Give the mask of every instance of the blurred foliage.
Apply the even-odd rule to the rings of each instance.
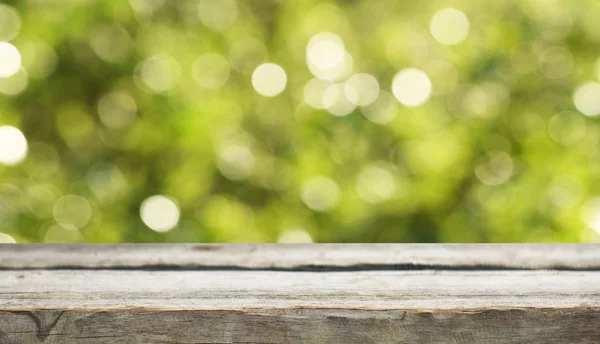
[[[600,129],[593,112],[600,101],[592,90],[582,106],[574,105],[574,92],[581,84],[598,82],[600,47],[600,2],[592,0],[401,1],[231,0],[4,0],[20,17],[19,35],[8,37],[18,24],[0,15],[0,39],[11,42],[22,54],[22,71],[10,78],[0,79],[0,125],[18,127],[27,139],[28,155],[20,164],[0,165],[0,232],[20,242],[272,242],[279,241],[352,242],[583,242],[598,240],[600,227]],[[346,115],[334,115],[305,103],[305,85],[314,77],[307,65],[307,43],[320,31],[338,34],[352,58],[352,72],[373,74],[381,88],[379,106],[387,110],[384,121],[369,117],[369,107],[355,107]],[[432,96],[420,106],[405,106],[391,96],[393,76],[405,68],[418,68],[431,78]],[[431,17],[448,6],[463,11],[470,23],[468,37],[456,45],[442,45],[430,32]],[[261,96],[251,83],[254,69],[267,61],[282,66],[288,78],[284,92],[273,97]],[[172,230],[168,218],[175,216],[168,203],[156,203],[147,216],[166,223],[163,229],[151,230],[140,217],[142,203],[155,195],[165,195],[181,214]]]

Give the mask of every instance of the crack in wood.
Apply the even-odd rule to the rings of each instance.
[[[289,267],[248,267],[244,266],[191,264],[145,264],[143,265],[121,265],[99,266],[69,265],[59,265],[40,268],[41,267],[8,267],[0,266],[0,271],[23,271],[46,270],[96,270],[127,271],[131,270],[144,271],[258,271],[303,272],[321,272],[325,273],[334,272],[386,271],[422,271],[426,270],[447,271],[537,271],[542,270],[565,271],[600,271],[600,265],[593,265],[582,267],[578,267],[559,265],[549,266],[543,269],[539,268],[518,267],[499,265],[476,264],[472,265],[417,264],[367,264],[341,265],[300,265]]]
[[[36,326],[36,335],[40,342],[45,342],[53,328],[56,326],[59,320],[67,310],[61,310],[48,325],[47,320],[53,316],[56,312],[49,311],[39,312],[42,314],[41,316],[32,311],[12,311],[11,313],[19,314],[23,314],[27,316],[32,319]]]

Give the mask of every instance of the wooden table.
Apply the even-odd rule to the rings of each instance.
[[[157,343],[361,343],[600,343],[600,245],[204,245],[0,245],[0,344],[43,343],[49,344],[92,343],[152,344]]]

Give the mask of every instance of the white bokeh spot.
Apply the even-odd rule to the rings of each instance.
[[[360,73],[352,76],[346,81],[344,91],[347,99],[352,103],[358,106],[368,106],[376,100],[380,91],[380,87],[376,78],[370,74]]]
[[[252,75],[252,84],[257,93],[266,97],[273,97],[278,95],[285,90],[287,82],[287,76],[285,70],[277,64],[269,63],[265,63],[258,66],[254,71]]]
[[[455,45],[465,40],[469,32],[470,25],[467,16],[461,11],[451,8],[446,8],[435,13],[430,22],[430,31],[433,37],[439,42],[445,45]]]
[[[25,159],[28,151],[28,146],[26,138],[20,130],[11,126],[2,126],[0,129],[0,164],[11,166],[19,163]]]
[[[330,114],[338,117],[342,117],[347,115],[351,113],[357,107],[347,97],[345,91],[345,83],[331,84],[325,91],[323,95],[323,104],[325,108]]]
[[[135,71],[136,76],[140,79],[135,79],[144,90],[154,93],[161,93],[169,91],[176,86],[179,81],[180,75],[180,68],[177,62],[170,57],[162,55],[156,55],[147,58],[138,64]]]
[[[15,46],[10,43],[6,42],[0,42],[0,78],[8,78],[16,74],[20,70],[22,62],[21,55],[19,51]]]
[[[324,69],[333,67],[342,62],[345,51],[344,44],[340,37],[332,33],[326,32],[322,32],[313,36],[307,44],[306,53],[307,61],[315,65],[317,68]]]
[[[600,83],[594,82],[589,82],[583,84],[576,88],[573,94],[573,100],[574,104],[578,111],[587,116],[594,117],[600,115]]]
[[[16,243],[16,240],[11,236],[5,233],[1,233],[0,231],[0,244],[12,244]]]
[[[174,201],[167,197],[160,195],[156,195],[150,197],[143,201],[140,210],[140,215],[143,222],[151,229],[157,232],[165,232],[169,231],[175,227],[179,221],[180,215],[180,211],[178,206]]]
[[[311,73],[316,77],[323,80],[334,81],[340,81],[345,79],[352,73],[353,65],[353,58],[345,49],[342,39],[338,36],[329,32],[322,32],[313,36],[308,43],[306,49],[306,63]]]
[[[432,90],[432,84],[427,74],[419,69],[413,68],[409,68],[399,71],[394,77],[392,83],[392,91],[395,97],[399,102],[408,107],[416,107],[425,103],[430,97]]]

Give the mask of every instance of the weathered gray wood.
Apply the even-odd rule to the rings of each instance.
[[[51,344],[84,344],[223,343],[245,343],[384,344],[415,343],[422,344],[462,344],[535,343],[554,344],[599,343],[598,325],[600,321],[600,311],[584,309],[532,310],[513,309],[470,311],[455,310],[444,312],[390,310],[384,311],[321,309],[250,310],[238,311],[195,311],[122,309],[117,311],[95,311],[81,310],[59,311],[30,311],[0,312],[0,323],[3,327],[0,337],[0,342],[4,344],[40,343]]]
[[[385,310],[390,309],[475,309],[517,307],[560,308],[587,307],[600,307],[600,273],[585,271],[443,271],[436,270],[408,271],[301,272],[273,271],[167,271],[53,270],[29,271],[0,271],[0,303],[5,310],[36,308],[93,309],[135,308],[170,309],[209,309],[238,310],[248,308],[353,308]]]
[[[112,245],[0,245],[0,268],[114,268],[143,267],[158,268],[162,267],[186,269],[205,268],[295,269],[328,268],[372,269],[378,267],[382,269],[415,267],[420,268],[434,267],[443,268],[480,268],[575,269],[600,270],[600,244],[578,245],[534,245],[512,244],[497,245],[493,244],[474,245],[460,244],[329,244],[295,245],[268,244],[254,245],[208,245],[190,244],[168,245],[153,244],[137,245],[128,244]]]
[[[600,276],[597,245],[340,245],[293,246],[265,245],[175,245],[7,246],[0,246],[0,344],[33,343],[59,344],[84,343],[104,344],[205,343],[332,343],[600,343]],[[315,271],[306,271],[307,267],[316,267]]]

